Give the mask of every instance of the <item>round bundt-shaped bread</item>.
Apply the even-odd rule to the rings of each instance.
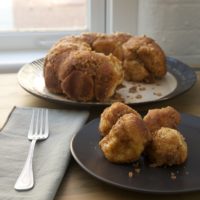
[[[125,79],[129,81],[137,81],[152,82],[157,78],[162,78],[166,73],[166,61],[164,52],[154,40],[145,36],[134,36],[124,33],[107,34],[99,33],[84,33],[78,36],[66,36],[53,45],[46,56],[44,64],[44,72],[45,84],[48,90],[53,93],[62,94],[66,95],[69,99],[81,101],[104,101],[110,98],[114,94],[117,87]]]

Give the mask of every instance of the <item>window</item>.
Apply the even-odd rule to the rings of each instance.
[[[27,31],[58,30],[70,30],[85,29],[86,25],[87,5],[87,0],[27,0],[0,0],[0,4],[4,6],[0,7],[3,8],[1,12],[1,19],[0,28],[1,30],[16,31]]]
[[[77,34],[83,31],[94,31],[105,32],[104,18],[105,2],[104,0],[98,1],[100,0],[42,0],[44,1],[36,0],[0,0],[0,20],[0,44],[1,42],[0,50],[33,49],[45,49],[50,47],[55,40],[67,34]]]
[[[51,45],[60,38],[68,34],[78,34],[85,31],[102,32],[110,33],[115,32],[126,32],[140,35],[145,34],[155,39],[162,47],[168,56],[173,56],[189,64],[198,64],[200,61],[199,44],[198,40],[199,36],[200,2],[196,0],[186,1],[179,0],[175,1],[169,0],[164,1],[160,0],[94,0],[0,0],[0,72],[7,72],[18,69],[25,63],[32,61],[37,58],[44,57]]]
[[[109,33],[119,31],[124,31],[131,33],[135,33],[135,28],[137,24],[137,13],[132,11],[137,9],[137,4],[138,0],[61,0],[0,0],[0,72],[7,72],[15,70],[22,66],[23,64],[44,56],[53,43],[62,37],[68,34],[78,34],[85,31],[101,32],[105,32]]]

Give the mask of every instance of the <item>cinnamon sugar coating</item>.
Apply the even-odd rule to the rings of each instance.
[[[137,37],[126,33],[116,33],[112,34],[96,33],[85,33],[75,36],[67,36],[61,39],[56,43],[52,47],[45,58],[44,71],[45,84],[48,90],[53,93],[63,94],[70,99],[80,101],[105,101],[115,94],[116,89],[123,81],[125,79],[129,81],[135,81],[152,82],[157,78],[162,78],[166,73],[166,62],[164,53],[157,43],[152,39],[145,36],[141,37]]]

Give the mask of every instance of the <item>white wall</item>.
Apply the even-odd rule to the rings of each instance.
[[[138,35],[144,34],[149,36],[155,39],[161,46],[165,51],[167,55],[175,57],[189,64],[200,64],[200,0],[139,0],[138,17]]]

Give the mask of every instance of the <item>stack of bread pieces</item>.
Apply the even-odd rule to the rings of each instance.
[[[44,71],[45,85],[50,92],[58,94],[64,94],[68,99],[85,102],[90,101],[97,101],[101,102],[106,101],[115,94],[117,88],[124,80],[138,82],[152,82],[165,76],[167,70],[166,65],[166,58],[164,53],[160,46],[151,38],[144,36],[135,36],[125,33],[104,34],[102,33],[85,33],[75,36],[67,36],[61,39],[55,44],[51,48],[45,58]]]
[[[99,130],[102,136],[102,138],[99,143],[101,149],[108,160],[115,163],[128,163],[133,162],[139,160],[142,155],[148,158],[151,164],[154,164],[154,166],[173,165],[179,165],[185,162],[188,155],[188,151],[187,144],[182,134],[178,131],[177,126],[179,125],[181,118],[179,112],[170,106],[158,109],[153,109],[149,110],[147,114],[143,117],[135,110],[123,103],[119,102],[115,102],[110,106],[105,109],[101,115],[99,127]]]

